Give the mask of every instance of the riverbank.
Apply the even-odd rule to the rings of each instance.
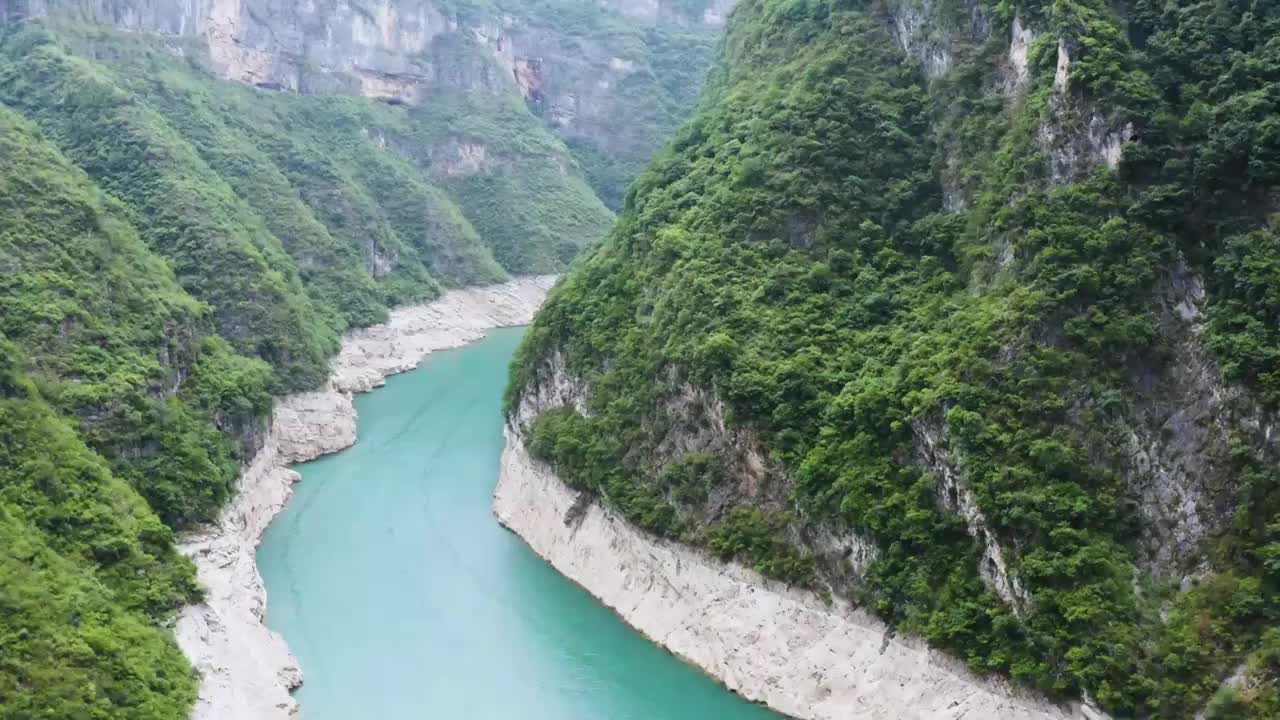
[[[302,672],[283,639],[264,624],[266,593],[255,563],[255,549],[269,522],[285,505],[299,476],[287,466],[344,449],[356,442],[356,415],[351,395],[380,386],[386,376],[413,369],[431,352],[459,347],[481,338],[489,329],[528,324],[555,280],[550,276],[519,278],[497,286],[453,290],[431,303],[395,309],[386,323],[348,333],[332,363],[331,379],[322,390],[288,396],[277,401],[265,445],[242,473],[236,496],[215,525],[184,538],[180,549],[194,560],[206,597],[205,603],[183,608],[174,631],[179,644],[202,676],[200,695],[191,720],[273,720],[295,716],[298,705],[289,692],[302,682]]]
[[[734,563],[726,563],[693,548],[648,536],[594,501],[583,513],[577,494],[526,452],[520,427],[533,416],[524,411],[508,426],[493,507],[498,520],[565,576],[579,584],[638,631],[743,696],[798,720],[847,720],[895,718],[906,720],[951,720],[962,717],[1010,720],[1097,720],[1107,717],[1083,705],[1057,706],[997,679],[977,677],[954,658],[932,649],[921,639],[894,635],[881,621],[842,602],[828,604],[814,594],[786,587]]]

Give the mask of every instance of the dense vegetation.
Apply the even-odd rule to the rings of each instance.
[[[435,39],[428,59],[440,71],[427,102],[412,106],[349,96],[305,96],[221,81],[212,73],[205,38],[154,35],[95,26],[89,4],[56,4],[52,17],[22,21],[27,2],[0,7],[0,509],[0,718],[167,719],[184,717],[199,683],[166,628],[178,606],[200,599],[192,566],[174,550],[174,534],[214,519],[231,494],[239,467],[261,444],[273,396],[321,384],[342,331],[382,321],[392,305],[433,299],[446,288],[502,281],[511,273],[556,272],[602,235],[613,217],[586,179],[619,193],[639,155],[616,167],[608,149],[597,148],[586,173],[467,28]],[[685,90],[679,105],[655,101],[660,122],[643,131],[645,157],[694,100]],[[590,22],[631,39],[650,34],[664,42],[680,42],[681,33],[638,29],[590,5]],[[553,7],[511,2],[508,7],[560,33]],[[470,10],[445,1],[440,9],[467,20]],[[690,41],[706,61],[709,33]],[[465,165],[475,147],[485,152],[481,164]],[[677,85],[692,71],[682,63]]]
[[[196,680],[169,634],[157,626],[179,605],[198,598],[192,566],[174,550],[172,533],[156,512],[174,526],[212,516],[235,474],[226,440],[212,428],[208,413],[225,403],[253,402],[254,393],[264,393],[266,367],[237,355],[208,331],[207,308],[182,292],[169,268],[146,250],[116,202],[105,197],[27,123],[0,108],[0,238],[5,266],[0,295],[0,332],[15,343],[0,341],[0,626],[0,714],[7,718],[86,717],[174,718],[195,696]],[[156,394],[180,373],[191,373],[190,392],[166,399]],[[115,459],[112,468],[94,448]]]
[[[1204,707],[1216,718],[1274,718],[1280,703],[1276,630],[1280,617],[1280,459],[1273,433],[1280,387],[1275,212],[1280,169],[1280,3],[1138,2],[1120,15],[1101,2],[906,5],[926,17],[925,41],[941,42],[954,62],[931,79],[885,21],[904,7],[846,0],[747,0],[737,8],[699,112],[629,191],[625,209],[608,241],[570,273],[539,316],[513,368],[511,403],[544,373],[554,352],[589,389],[589,414],[552,410],[532,422],[529,447],[573,485],[595,491],[641,527],[744,560],[766,574],[847,596],[964,659],[975,671],[1006,674],[1056,697],[1085,695],[1119,717],[1191,717]],[[1136,453],[1189,432],[1165,421],[1210,395],[1216,399],[1190,476],[1172,480],[1200,485],[1199,511],[1212,531],[1165,562],[1152,558],[1151,539],[1174,542],[1139,488],[1154,481]],[[849,583],[805,538],[824,530],[868,537],[879,551],[864,575]],[[1002,586],[957,506],[970,496],[1001,547],[1011,582]],[[732,438],[707,441],[708,411],[687,412],[692,387],[719,398]],[[1011,68],[1009,30],[1015,17],[1034,30],[1025,82]],[[767,469],[745,483],[738,453],[753,441],[765,448]],[[1108,132],[1127,141],[1118,170],[1107,168],[1101,146]],[[1064,86],[1055,87],[1059,40],[1071,64]],[[941,484],[954,471],[965,492]],[[698,440],[697,458],[675,451]],[[1239,668],[1241,681],[1218,689]],[[1199,280],[1208,296],[1196,309]]]

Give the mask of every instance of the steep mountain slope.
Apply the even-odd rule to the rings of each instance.
[[[174,551],[171,531],[156,514],[175,524],[208,517],[227,496],[235,471],[228,448],[209,420],[212,411],[265,401],[266,365],[233,355],[225,342],[211,334],[208,309],[182,292],[170,270],[144,247],[119,204],[107,198],[27,123],[0,108],[0,195],[5,272],[0,296],[0,383],[0,531],[3,535],[0,634],[0,716],[18,718],[114,713],[121,717],[172,718],[195,697],[195,680],[169,634],[155,626],[178,606],[199,596],[191,564]],[[185,392],[166,399],[162,394],[184,377]],[[112,468],[86,444],[114,459]]]
[[[473,5],[321,3],[0,0],[0,436],[0,576],[0,717],[176,718],[188,713],[199,681],[165,629],[177,608],[200,598],[191,564],[174,550],[174,535],[219,516],[242,468],[262,447],[275,396],[323,384],[341,332],[386,320],[390,306],[434,299],[446,288],[495,282],[515,273],[556,272],[602,236],[613,217],[586,179],[617,189],[694,101],[685,84],[705,66],[720,7],[704,20],[696,2],[668,16],[629,19],[612,7],[589,5],[576,16],[600,32],[580,47],[558,4]],[[515,34],[527,31],[555,50],[541,63],[512,51]],[[683,52],[675,78],[657,78],[651,64]],[[548,128],[576,132],[578,156]],[[629,103],[647,104],[633,123]],[[631,90],[609,93],[612,79]]]
[[[1020,4],[747,0],[736,9],[698,113],[634,185],[611,237],[556,289],[520,351],[509,395],[514,419],[533,456],[549,462],[568,485],[606,504],[637,526],[874,611],[902,632],[921,635],[981,672],[1003,674],[1055,697],[1082,697],[1119,717],[1225,717],[1273,717],[1279,712],[1280,502],[1276,424],[1280,258],[1276,242],[1280,5],[1140,2],[1118,10],[1099,2]]]

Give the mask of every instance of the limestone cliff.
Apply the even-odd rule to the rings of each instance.
[[[219,76],[268,90],[315,95],[342,94],[365,96],[398,105],[430,105],[455,92],[490,96],[481,106],[490,111],[517,98],[567,142],[606,202],[618,207],[624,187],[690,110],[710,59],[710,46],[732,5],[722,0],[700,7],[679,3],[621,1],[595,5],[537,5],[511,1],[458,6],[446,0],[381,0],[374,2],[293,3],[267,0],[12,0],[0,17],[72,18],[127,30],[196,41],[195,51]],[[429,152],[434,157],[447,154],[446,145],[463,137],[445,135]]]

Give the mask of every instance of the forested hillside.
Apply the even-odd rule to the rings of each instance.
[[[195,681],[171,637],[157,625],[178,605],[198,597],[192,566],[174,552],[172,532],[157,515],[177,526],[210,516],[227,494],[235,472],[232,446],[215,430],[210,416],[224,406],[243,417],[265,410],[268,366],[235,354],[226,342],[212,334],[209,308],[182,291],[169,267],[143,245],[120,202],[110,199],[24,120],[0,109],[0,197],[5,270],[0,293],[0,362],[1,447],[0,524],[4,532],[0,672],[0,709],[6,718],[85,717],[127,709],[138,718],[170,718],[195,698]],[[162,394],[185,377],[183,392],[167,399]]]
[[[560,2],[457,6],[407,1],[372,11],[357,4],[210,3],[18,0],[0,3],[0,562],[0,718],[178,718],[186,716],[199,682],[166,629],[177,607],[200,599],[192,565],[174,550],[175,535],[215,519],[233,491],[240,468],[261,447],[274,396],[323,384],[342,332],[382,321],[392,306],[435,299],[446,288],[498,282],[514,274],[557,272],[602,237],[614,217],[601,198],[616,194],[691,107],[716,27],[694,6],[636,18],[615,7]],[[595,98],[602,107],[577,106],[578,122],[558,111],[567,98]],[[592,86],[612,60],[619,91]],[[541,45],[559,48],[543,67],[528,56]],[[679,68],[672,78],[654,74],[664,61]],[[520,22],[496,28],[491,21],[504,12]],[[336,27],[348,32],[347,44],[331,45]]]
[[[652,533],[700,546],[787,582],[845,598],[962,659],[975,671],[1003,675],[1055,698],[1082,698],[1117,717],[1275,718],[1280,715],[1280,452],[1276,437],[1280,381],[1280,5],[1273,2],[995,3],[972,1],[745,0],[735,10],[698,112],[634,185],[611,236],[555,290],[520,350],[509,396],[512,411],[530,398],[573,397],[583,402],[542,413],[527,430],[528,447],[573,487],[587,491]]]

